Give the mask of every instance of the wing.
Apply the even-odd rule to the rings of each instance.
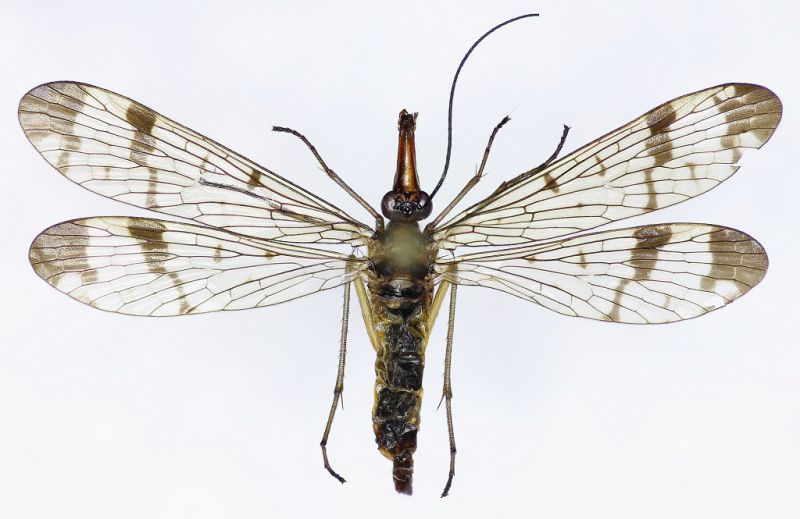
[[[436,269],[443,278],[457,284],[482,286],[500,290],[566,315],[629,323],[663,323],[696,317],[725,305],[745,293],[762,279],[766,272],[768,261],[765,251],[757,241],[741,231],[712,225],[675,223],[631,228],[586,234],[565,240],[509,249],[471,254],[449,259],[439,258]]]
[[[30,248],[29,259],[36,273],[54,287],[75,299],[100,309],[131,315],[164,316],[261,307],[283,302],[349,282],[363,267],[364,261],[338,253],[250,238],[202,226],[153,219],[125,217],[97,217],[69,221],[52,226],[36,237]]]
[[[460,246],[510,245],[555,238],[672,205],[708,191],[732,175],[745,148],[759,148],[770,138],[781,118],[782,106],[776,95],[762,86],[746,84],[726,84],[693,93],[668,102],[563,158],[539,173],[525,173],[501,185],[491,196],[467,209],[434,231],[433,238],[444,248],[451,249]]]
[[[252,161],[126,97],[98,87],[72,82],[58,82],[37,86],[22,98],[19,108],[20,123],[30,141],[46,160],[72,181],[101,195],[136,206],[190,219],[208,225],[255,237],[295,243],[342,243],[361,244],[372,234],[371,230],[336,207]]]

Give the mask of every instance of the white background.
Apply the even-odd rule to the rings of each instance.
[[[0,308],[0,518],[31,518],[484,517],[599,518],[795,518],[800,516],[800,354],[797,347],[798,241],[795,205],[798,199],[798,14],[789,2],[724,2],[559,3],[539,2],[395,2],[376,8],[374,2],[221,2],[214,6],[69,1],[4,2],[0,8],[0,124],[3,293]],[[397,496],[392,488],[390,464],[377,453],[370,422],[374,358],[354,303],[343,412],[337,416],[331,440],[331,460],[349,480],[343,487],[324,472],[318,447],[335,377],[341,289],[269,309],[178,318],[144,319],[99,312],[59,294],[35,276],[27,261],[27,245],[39,231],[58,221],[81,216],[148,213],[83,191],[56,173],[28,144],[16,121],[17,101],[30,87],[60,78],[90,82],[128,95],[264,164],[368,221],[366,214],[326,179],[298,140],[268,131],[276,123],[305,131],[332,167],[376,206],[394,172],[397,112],[403,107],[419,112],[417,143],[422,184],[430,189],[441,170],[444,152],[447,92],[457,62],[474,39],[497,22],[535,9],[543,17],[517,23],[487,39],[465,68],[456,100],[454,157],[450,177],[437,200],[441,208],[474,170],[492,126],[506,113],[514,118],[497,138],[486,180],[469,199],[487,195],[499,182],[541,162],[552,151],[564,122],[573,126],[566,149],[573,149],[672,97],[726,81],[760,82],[780,95],[786,112],[782,123],[764,150],[745,154],[742,171],[720,187],[697,199],[617,226],[666,221],[703,221],[737,227],[757,237],[770,253],[770,272],[760,286],[732,306],[684,324],[647,327],[616,325],[564,317],[501,293],[476,288],[459,291],[454,364],[457,475],[450,498],[439,500],[448,465],[444,412],[435,410],[440,390],[445,325],[441,322],[430,341],[414,497]]]

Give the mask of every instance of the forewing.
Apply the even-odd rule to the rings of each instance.
[[[782,106],[776,95],[764,87],[748,84],[726,84],[689,94],[666,103],[565,157],[538,174],[524,174],[501,185],[493,195],[467,209],[437,229],[433,236],[441,247],[450,249],[460,246],[511,245],[555,238],[675,204],[708,191],[736,172],[736,165],[746,148],[759,148],[770,138],[781,118]]]
[[[759,243],[741,231],[713,225],[674,223],[591,233],[560,241],[461,256],[449,259],[439,258],[436,269],[445,280],[458,284],[482,286],[500,290],[566,315],[629,323],[663,323],[696,317],[725,305],[745,293],[764,277],[768,263],[767,255]]]
[[[77,300],[103,310],[133,315],[164,316],[225,310],[235,310],[272,305],[347,283],[363,269],[364,261],[338,253],[250,238],[202,226],[153,219],[125,217],[95,217],[64,222],[49,228],[36,237],[30,248],[29,259],[36,273],[54,287]]]
[[[19,120],[29,140],[45,159],[69,179],[86,188],[107,197],[140,207],[190,219],[212,226],[256,237],[294,243],[343,243],[362,244],[373,233],[370,229],[331,204],[248,159],[128,98],[101,88],[73,82],[56,82],[35,87],[22,98],[19,108]]]

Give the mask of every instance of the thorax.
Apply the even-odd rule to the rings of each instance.
[[[369,250],[372,267],[369,272],[368,284],[373,306],[379,319],[401,320],[406,321],[415,313],[426,310],[430,303],[430,297],[433,287],[433,272],[431,268],[437,252],[416,223],[393,223],[388,225],[385,231],[376,236]]]
[[[383,232],[379,233],[370,245],[369,255],[372,263],[370,284],[379,283],[399,282],[394,284],[399,287],[405,282],[409,284],[421,284],[431,280],[432,274],[431,266],[436,256],[437,251],[430,243],[416,223],[399,223],[391,222]]]

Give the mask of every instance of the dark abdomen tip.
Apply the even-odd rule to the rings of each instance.
[[[412,495],[412,489],[413,459],[411,454],[407,453],[403,453],[396,456],[393,461],[393,476],[396,492],[408,495]]]

